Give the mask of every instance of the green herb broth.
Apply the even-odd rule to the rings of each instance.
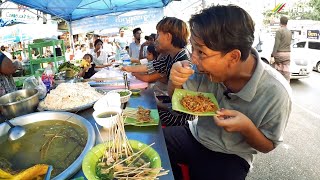
[[[87,142],[87,135],[86,130],[75,124],[67,121],[55,120],[51,120],[49,121],[41,121],[25,125],[26,133],[23,137],[15,141],[9,141],[7,134],[0,137],[0,169],[6,170],[11,172],[18,172],[37,164],[47,164],[53,166],[52,177],[54,177],[59,174],[72,164],[82,152]]]

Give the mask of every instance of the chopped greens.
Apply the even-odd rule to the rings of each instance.
[[[128,91],[119,91],[121,92],[117,92],[119,93],[121,97],[126,96],[130,94]]]

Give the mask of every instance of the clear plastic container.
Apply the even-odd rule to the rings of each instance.
[[[126,55],[123,55],[122,59],[123,63],[123,65],[127,65],[131,64],[130,56],[128,54],[124,54]]]

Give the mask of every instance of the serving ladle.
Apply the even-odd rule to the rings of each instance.
[[[3,116],[2,116],[7,124],[11,127],[10,128],[8,132],[9,137],[7,138],[11,141],[14,141],[24,136],[26,132],[25,128],[22,126],[16,125],[16,126],[12,124],[8,119]],[[74,114],[72,114],[66,119],[64,120],[66,121],[72,117],[73,117],[73,115],[78,113],[80,110],[81,109],[77,110]],[[1,114],[0,116],[1,118]]]
[[[8,119],[7,121],[7,118],[0,113],[0,117],[10,126],[10,128],[8,132],[8,137],[9,141],[14,141],[20,138],[25,135],[26,131],[24,127],[18,125],[16,126],[12,124]]]
[[[18,126],[15,126],[7,120],[4,121],[10,126],[10,128],[8,132],[9,137],[7,138],[11,141],[14,141],[24,136],[26,132],[25,128],[21,126],[17,125]]]

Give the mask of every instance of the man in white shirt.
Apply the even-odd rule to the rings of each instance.
[[[129,56],[133,59],[139,59],[140,48],[141,46],[140,42],[141,36],[141,28],[136,28],[133,30],[134,42],[132,42],[129,46]]]

